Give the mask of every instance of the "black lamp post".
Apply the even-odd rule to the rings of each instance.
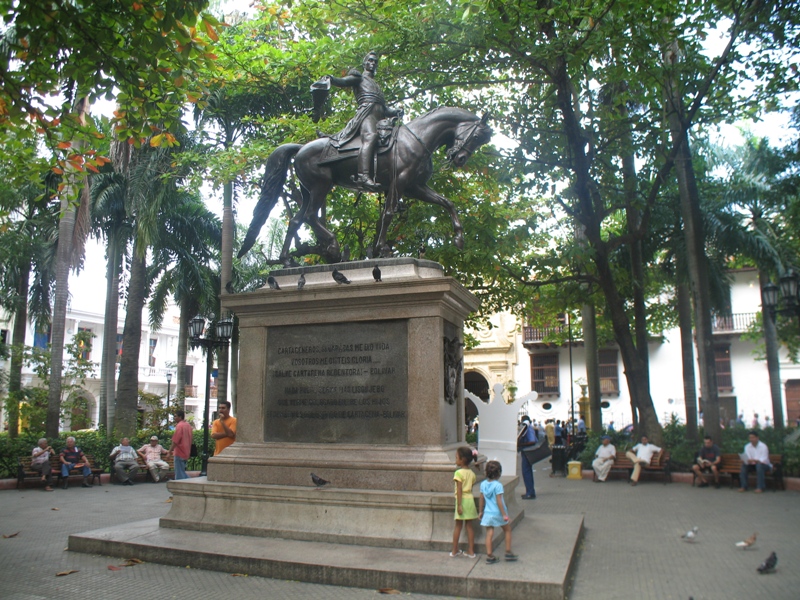
[[[203,447],[201,476],[207,476],[209,425],[208,421],[210,393],[210,380],[213,362],[211,352],[215,348],[226,348],[232,335],[233,319],[228,317],[219,321],[216,325],[216,334],[203,336],[206,321],[204,317],[198,315],[190,321],[191,344],[193,348],[199,346],[206,350],[207,367],[203,424]]]
[[[795,272],[791,271],[779,278],[779,286],[772,283],[768,283],[763,287],[762,294],[764,306],[768,311],[774,323],[778,314],[783,314],[792,315],[800,317],[800,297],[798,297],[798,289],[800,282],[800,278]],[[779,304],[779,292],[780,298],[783,308],[778,308]]]
[[[169,425],[169,412],[170,402],[169,404],[170,398],[170,386],[172,378],[172,374],[171,371],[167,371],[166,375],[167,385],[166,406],[167,410],[166,415],[166,420],[167,428]]]

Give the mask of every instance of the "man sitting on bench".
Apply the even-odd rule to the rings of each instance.
[[[713,474],[715,488],[719,490],[719,465],[721,461],[721,454],[718,446],[714,444],[711,436],[706,435],[704,439],[704,443],[697,455],[696,463],[692,468],[697,478],[701,481],[698,487],[708,487],[709,484],[704,474],[710,472]]]
[[[116,476],[122,485],[134,485],[132,479],[137,474],[139,469],[136,450],[130,446],[129,438],[125,437],[121,439],[121,444],[115,447],[110,455]]]
[[[745,445],[743,454],[740,456],[742,463],[740,474],[740,492],[746,492],[748,489],[748,473],[755,470],[757,479],[755,493],[762,493],[765,489],[765,480],[766,472],[772,468],[769,457],[769,451],[767,445],[760,441],[758,432],[754,430],[749,433],[749,443]]]
[[[631,450],[626,453],[626,457],[633,463],[633,471],[631,476],[630,483],[633,487],[637,485],[642,467],[650,464],[653,455],[661,451],[660,447],[648,443],[648,439],[646,435],[641,436],[641,443],[634,446]]]
[[[52,485],[52,469],[50,463],[50,455],[54,453],[52,447],[49,446],[46,438],[39,439],[37,447],[33,448],[32,454],[31,467],[34,471],[40,472],[42,480],[45,484],[44,491],[50,492],[53,491]]]
[[[92,475],[88,460],[80,448],[76,447],[76,439],[71,436],[66,438],[66,447],[60,452],[61,471],[63,482],[63,490],[68,488],[69,471],[73,469],[82,469],[83,478],[82,487],[87,488],[93,487],[89,480]]]

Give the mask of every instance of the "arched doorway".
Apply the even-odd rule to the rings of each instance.
[[[464,388],[485,402],[488,402],[490,397],[488,381],[478,372],[466,372],[464,375]],[[479,412],[478,408],[471,399],[465,397],[465,418],[466,424],[470,424],[478,416]]]

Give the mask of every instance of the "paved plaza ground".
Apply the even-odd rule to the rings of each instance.
[[[649,478],[633,489],[621,480],[600,484],[587,480],[575,481],[549,477],[542,463],[536,469],[537,500],[526,501],[526,510],[540,514],[585,514],[585,532],[569,597],[573,600],[604,599],[800,599],[800,494],[794,491],[741,494],[726,487],[698,489],[682,482],[666,485]],[[229,574],[144,563],[112,572],[107,566],[120,564],[122,560],[65,551],[68,534],[162,516],[169,511],[169,493],[164,485],[143,483],[130,487],[107,485],[86,490],[74,485],[69,490],[46,493],[37,488],[0,491],[0,535],[19,534],[12,538],[0,538],[0,597],[5,600],[60,599],[184,599],[221,598],[353,600],[382,597],[376,590],[355,589],[253,577],[234,577]],[[774,549],[780,559],[776,574],[759,575],[755,568]],[[749,551],[737,550],[734,543],[758,531],[757,548]],[[692,545],[681,541],[680,534],[694,526],[699,527],[698,541]],[[416,600],[445,598],[415,594],[403,594]],[[56,578],[57,572],[74,569],[79,572]],[[548,544],[548,539],[536,539],[537,544]]]

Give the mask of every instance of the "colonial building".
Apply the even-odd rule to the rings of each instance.
[[[586,377],[584,344],[580,338],[559,346],[546,342],[553,329],[566,334],[566,325],[556,321],[550,328],[535,328],[507,313],[492,316],[493,328],[471,333],[481,342],[476,348],[465,351],[465,388],[483,399],[488,398],[488,391],[496,382],[506,386],[506,402],[511,395],[519,397],[533,390],[539,397],[520,408],[536,420],[570,418],[573,402],[576,417],[580,410],[578,403]],[[725,426],[742,413],[749,426],[757,413],[761,427],[774,423],[767,366],[763,356],[763,339],[752,341],[743,338],[761,313],[758,272],[750,268],[733,271],[729,313],[715,315],[713,324],[720,410]],[[659,418],[663,423],[673,414],[685,421],[685,408],[679,331],[676,327],[649,342],[651,394]],[[604,426],[613,421],[617,429],[631,422],[630,397],[618,348],[614,344],[599,349],[599,371],[602,394],[602,412]],[[793,423],[800,415],[800,366],[791,363],[783,348],[781,354],[781,386],[783,394],[784,419]],[[700,395],[697,364],[695,360],[698,399]]]

